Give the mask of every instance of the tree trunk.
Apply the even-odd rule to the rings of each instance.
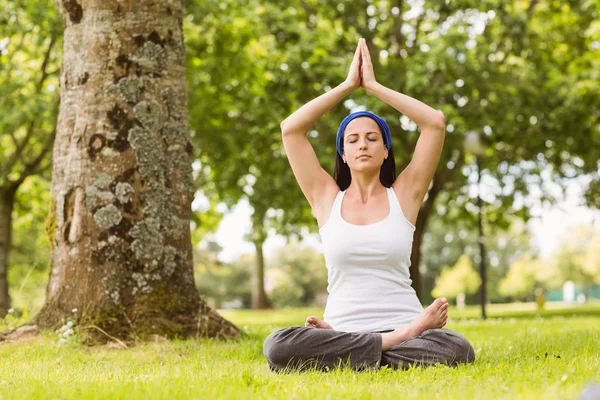
[[[12,241],[12,212],[14,207],[15,195],[15,190],[11,188],[0,190],[0,318],[4,318],[11,307],[11,301],[9,293],[8,277],[9,257]]]
[[[480,292],[481,316],[484,321],[487,317],[486,313],[487,293],[487,284],[486,261],[486,255],[483,231],[483,204],[481,196],[481,167],[479,157],[476,157],[477,170],[478,174],[477,187],[478,192],[477,197],[478,219],[478,242],[480,254],[480,273],[481,281]]]
[[[201,302],[194,284],[190,230],[191,202],[195,191],[190,158],[192,148],[188,124],[183,35],[182,30],[183,4],[181,0],[89,1],[57,0],[64,22],[64,57],[61,78],[61,101],[53,159],[52,200],[47,226],[53,239],[50,274],[45,305],[35,320],[41,328],[56,328],[68,318],[74,318],[82,329],[121,339],[142,338],[154,334],[170,337],[237,335],[238,329]]]
[[[432,211],[435,200],[442,189],[443,183],[442,177],[437,172],[434,176],[432,186],[428,193],[427,199],[420,208],[417,220],[415,225],[416,229],[414,233],[411,254],[410,277],[411,275],[412,285],[419,299],[423,301],[422,285],[421,274],[419,268],[421,256],[421,246],[424,234],[427,227],[427,223]]]
[[[255,241],[254,243],[256,250],[256,263],[253,276],[252,289],[252,309],[264,309],[269,308],[270,305],[265,292],[264,285],[264,275],[265,267],[263,251],[263,247],[264,241]]]

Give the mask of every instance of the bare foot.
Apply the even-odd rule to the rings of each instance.
[[[407,339],[418,336],[427,330],[432,329],[437,329],[443,327],[447,321],[448,301],[444,298],[437,299],[419,315],[420,316],[407,326],[398,328],[392,332],[382,334],[382,350],[385,351]]]
[[[314,316],[310,316],[306,319],[305,326],[306,327],[312,327],[320,329],[334,329],[328,323]]]

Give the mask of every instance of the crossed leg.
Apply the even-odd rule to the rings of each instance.
[[[412,364],[431,365],[439,363],[450,365],[455,365],[462,362],[467,363],[474,361],[474,351],[469,342],[461,335],[455,332],[441,328],[447,321],[447,302],[443,299],[438,299],[429,307],[411,324],[386,333],[360,333],[336,331],[323,321],[315,317],[309,317],[304,327],[289,327],[274,332],[265,341],[263,351],[271,368],[277,371],[288,370],[300,370],[310,367],[322,369],[330,369],[342,364],[358,370],[378,368],[385,365],[395,368],[407,368]]]

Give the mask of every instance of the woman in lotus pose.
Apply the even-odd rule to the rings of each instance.
[[[295,369],[311,366],[326,369],[343,363],[357,369],[382,367],[405,368],[412,364],[431,365],[439,362],[449,365],[474,361],[474,351],[469,342],[458,333],[441,328],[446,324],[448,304],[445,298],[437,299],[424,311],[411,285],[409,271],[411,250],[417,215],[441,155],[445,132],[445,120],[442,114],[419,101],[385,87],[377,83],[366,42],[360,39],[347,78],[342,84],[306,104],[281,123],[284,147],[296,179],[310,204],[319,226],[328,270],[328,298],[323,321],[314,316],[308,317],[304,327],[297,326],[279,330],[271,334],[264,343],[264,354],[272,370]],[[337,133],[337,152],[334,179],[321,167],[306,135],[319,118],[347,95],[360,86],[414,121],[422,130],[411,162],[396,179],[390,131],[385,120],[370,112],[352,113],[342,121]]]

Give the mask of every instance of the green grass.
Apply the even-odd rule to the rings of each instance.
[[[454,399],[487,398],[528,399],[575,399],[587,383],[600,380],[600,305],[549,310],[539,315],[527,310],[531,305],[523,304],[516,309],[512,306],[494,306],[489,311],[493,318],[484,322],[474,318],[479,312],[475,306],[461,312],[449,311],[455,317],[447,327],[461,333],[470,340],[476,351],[477,360],[475,364],[451,368],[443,366],[397,371],[386,369],[375,372],[356,372],[346,369],[326,373],[316,372],[294,373],[286,375],[271,373],[262,355],[262,341],[272,331],[280,327],[301,324],[307,315],[319,315],[322,310],[302,309],[267,311],[223,311],[222,314],[249,333],[244,339],[224,341],[199,340],[146,343],[125,350],[102,347],[89,348],[78,344],[76,339],[60,345],[57,334],[48,334],[30,341],[0,346],[0,399],[31,398],[58,399],[207,399],[218,398],[245,399],[263,398],[296,399],[366,399],[431,398]]]

